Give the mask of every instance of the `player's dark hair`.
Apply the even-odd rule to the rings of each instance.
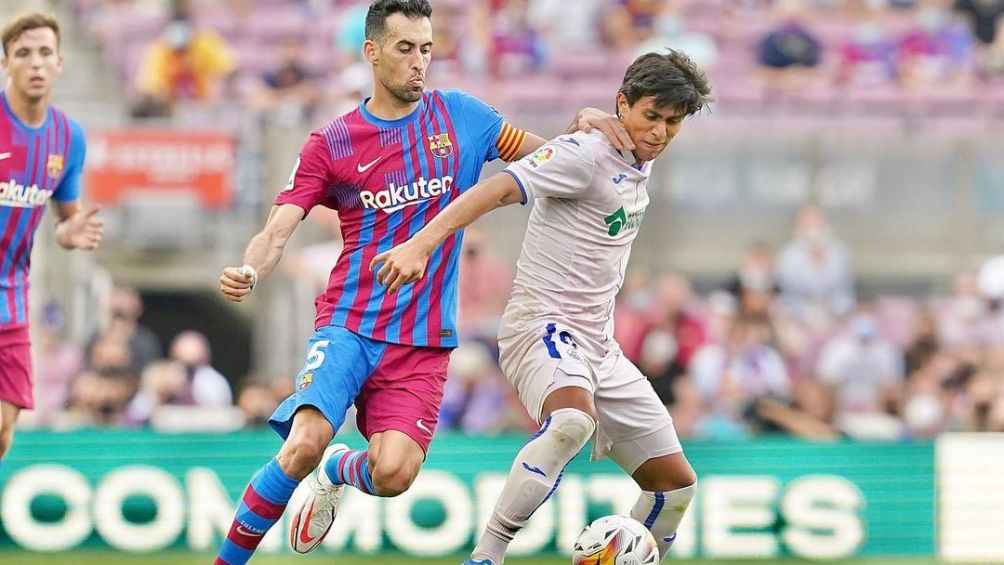
[[[686,55],[682,51],[670,50],[665,54],[652,52],[640,56],[629,66],[619,91],[624,94],[629,105],[633,106],[635,102],[644,97],[654,96],[656,107],[670,107],[679,109],[689,116],[699,112],[712,100],[710,83],[705,73]]]
[[[369,7],[365,22],[365,39],[373,41],[377,41],[386,31],[386,19],[396,13],[400,13],[411,19],[430,18],[432,13],[432,6],[428,0],[378,0]]]
[[[60,43],[60,31],[58,22],[53,15],[41,12],[30,12],[18,16],[4,27],[2,33],[2,44],[5,57],[8,55],[8,48],[10,44],[16,40],[26,31],[39,28],[48,28],[52,29],[56,37],[58,50]]]

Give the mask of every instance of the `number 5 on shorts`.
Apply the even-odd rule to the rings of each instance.
[[[307,359],[303,371],[310,371],[318,368],[324,363],[325,355],[323,349],[329,345],[329,340],[319,340],[313,343],[308,353]]]

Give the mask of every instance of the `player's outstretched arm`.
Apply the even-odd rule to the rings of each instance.
[[[524,195],[514,177],[506,172],[500,172],[468,190],[454,202],[450,204],[422,229],[406,242],[374,257],[369,266],[370,271],[383,262],[377,274],[377,282],[387,286],[389,293],[394,293],[403,285],[423,278],[429,256],[448,236],[465,227],[493,209],[524,201]]]
[[[588,133],[595,129],[600,130],[617,150],[634,150],[635,146],[629,135],[618,117],[594,108],[584,108],[578,112],[566,133],[570,134],[579,131]],[[518,130],[525,135],[516,153],[507,154],[504,158],[509,161],[516,161],[534,152],[548,141],[532,133]]]
[[[78,201],[74,201],[55,202],[55,210],[59,219],[55,230],[56,240],[59,245],[65,249],[75,249],[92,250],[97,248],[102,238],[103,230],[103,220],[95,215],[99,212],[100,206],[86,211],[81,209]]]
[[[285,246],[303,217],[304,211],[301,207],[291,204],[284,204],[273,207],[263,229],[251,239],[244,254],[242,267],[229,267],[224,269],[220,279],[220,290],[226,299],[236,302],[241,302],[245,300],[259,280],[268,275],[279,261]]]
[[[595,108],[588,107],[579,111],[565,133],[570,134],[580,131],[588,133],[595,129],[600,130],[617,150],[635,150],[635,145],[619,118],[614,115]]]

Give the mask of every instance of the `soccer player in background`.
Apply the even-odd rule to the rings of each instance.
[[[3,90],[0,117],[0,414],[0,459],[10,448],[19,411],[33,408],[33,372],[30,354],[28,299],[30,258],[35,233],[50,199],[57,217],[56,242],[65,249],[96,249],[101,239],[103,224],[95,208],[85,212],[80,205],[81,177],[85,154],[85,140],[81,125],[50,104],[50,93],[63,65],[58,21],[49,14],[28,13],[19,16],[5,26],[1,35],[4,54],[2,62],[6,83]]]
[[[466,565],[502,565],[508,544],[559,485],[564,468],[594,435],[593,457],[610,456],[643,490],[630,515],[651,530],[664,557],[695,491],[696,475],[684,455],[671,418],[644,375],[623,354],[613,335],[614,301],[622,283],[630,251],[649,201],[647,186],[653,161],[679,133],[685,118],[700,111],[709,102],[710,88],[705,74],[682,52],[642,55],[628,69],[616,98],[617,113],[636,147],[633,154],[620,151],[601,135],[581,133],[561,136],[459,197],[407,242],[374,258],[369,265],[389,293],[408,292],[412,281],[423,282],[430,257],[444,240],[494,208],[535,199],[517,268],[514,288],[499,329],[500,365],[528,410],[541,424],[540,430],[518,453],[485,532]]]
[[[374,496],[396,496],[409,488],[423,463],[437,423],[450,350],[457,345],[456,311],[458,258],[462,234],[454,234],[432,253],[429,278],[397,294],[387,294],[367,267],[375,255],[405,241],[477,180],[484,162],[499,158],[509,161],[526,156],[545,141],[507,123],[495,110],[465,92],[425,90],[425,76],[432,50],[431,7],[427,0],[380,0],[371,5],[366,16],[364,54],[374,73],[374,94],[355,109],[313,133],[303,147],[284,191],[278,196],[262,231],[250,241],[240,268],[226,268],[220,278],[222,294],[232,301],[244,301],[259,281],[273,270],[297,225],[315,205],[339,211],[344,248],[330,276],[328,287],[317,299],[316,332],[308,342],[306,362],[296,377],[296,390],[274,413],[269,423],[285,441],[278,454],[253,477],[215,564],[242,565],[250,558],[266,531],[278,520],[298,483],[320,465],[317,476],[309,481],[313,492],[295,517],[289,540],[295,550],[304,554],[318,546],[332,524],[345,483]],[[350,451],[343,443],[327,447],[354,401],[359,429],[369,442],[368,450]],[[606,131],[617,118],[590,112],[581,123]],[[628,134],[619,127],[608,131],[614,139]]]

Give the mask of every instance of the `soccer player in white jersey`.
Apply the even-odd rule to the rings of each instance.
[[[500,365],[528,410],[541,424],[540,430],[518,453],[485,532],[466,564],[473,565],[502,565],[508,545],[534,512],[556,490],[564,468],[595,434],[593,458],[609,456],[632,477],[643,490],[630,515],[652,531],[664,557],[675,539],[677,528],[693,496],[697,477],[684,455],[669,414],[642,373],[625,357],[613,337],[614,299],[622,283],[630,250],[649,200],[647,185],[653,161],[680,132],[685,118],[698,112],[711,100],[707,76],[683,53],[672,51],[667,54],[649,53],[638,58],[628,69],[616,97],[617,114],[637,148],[631,154],[618,151],[600,134],[576,133],[559,137],[459,197],[407,242],[375,257],[369,268],[380,266],[376,278],[392,292],[423,277],[429,255],[444,239],[494,208],[534,199],[512,293],[499,330]]]

